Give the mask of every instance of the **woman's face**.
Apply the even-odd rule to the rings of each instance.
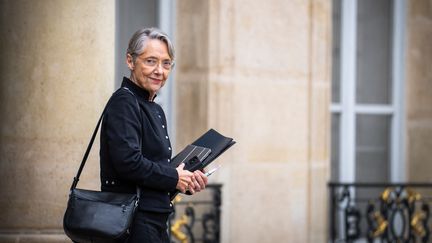
[[[140,87],[146,90],[150,93],[150,100],[152,100],[159,89],[163,87],[168,77],[171,67],[172,62],[169,55],[167,45],[163,41],[155,39],[151,39],[146,42],[144,52],[136,58],[135,63],[134,63],[131,55],[129,53],[127,56],[127,62],[128,66],[131,71],[131,75],[130,79],[136,84]]]

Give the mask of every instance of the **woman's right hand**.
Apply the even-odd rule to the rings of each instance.
[[[185,163],[181,163],[176,169],[179,177],[176,188],[177,189],[183,193],[187,193],[185,192],[190,189],[188,187],[192,182],[192,178],[194,175],[193,173],[187,170],[184,170]]]

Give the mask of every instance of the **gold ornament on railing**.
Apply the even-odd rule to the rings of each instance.
[[[183,226],[188,224],[188,218],[186,215],[182,215],[182,217],[174,222],[173,226],[172,224],[170,231],[171,230],[172,235],[182,243],[188,243],[188,239],[187,235],[183,232],[182,233],[181,229]]]
[[[420,201],[422,198],[421,194],[412,189],[408,188],[406,189],[407,195],[407,196],[409,204],[411,204],[415,202],[416,201]]]
[[[383,234],[387,228],[388,227],[388,223],[380,212],[375,212],[373,213],[373,217],[375,221],[376,223],[377,221],[377,226],[375,230],[372,234],[372,235],[374,238],[379,236]]]
[[[175,204],[181,201],[182,200],[182,196],[179,195],[175,196],[175,197],[172,201],[173,204]]]
[[[426,231],[422,222],[426,217],[426,214],[423,212],[419,212],[415,214],[410,223],[411,226],[414,232],[418,235],[422,237],[424,237],[426,233]]]
[[[387,203],[389,202],[390,198],[390,196],[392,192],[394,189],[390,187],[386,188],[382,193],[381,196],[381,200]]]

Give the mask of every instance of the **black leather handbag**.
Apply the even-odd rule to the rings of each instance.
[[[66,211],[63,220],[63,227],[66,234],[73,242],[84,243],[106,243],[123,242],[128,238],[130,227],[134,217],[139,201],[140,190],[137,186],[137,194],[129,194],[97,191],[78,189],[76,187],[95,138],[104,115],[104,110],[98,122],[76,176],[75,176],[71,187]]]

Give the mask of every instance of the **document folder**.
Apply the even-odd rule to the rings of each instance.
[[[233,145],[235,144],[235,142],[232,138],[226,137],[219,133],[215,130],[211,129],[205,133],[195,141],[191,144],[194,145],[204,147],[211,149],[211,153],[201,162],[202,166],[202,167],[198,169],[202,169],[208,165],[228,149]]]
[[[203,169],[211,163],[218,157],[233,145],[236,143],[232,138],[224,136],[215,130],[214,129],[210,129],[191,144],[187,146],[179,153],[172,159],[170,164],[174,167],[176,167],[181,163],[185,163],[185,169],[192,171],[199,170]],[[178,191],[172,193],[171,200],[177,195]]]
[[[194,157],[200,161],[202,161],[207,158],[210,153],[211,153],[211,149],[199,146],[193,145],[187,145],[185,149],[184,149],[173,158],[172,159],[170,164],[174,167],[176,167],[182,163],[185,163],[185,168],[190,167],[189,163],[192,159],[196,159]]]
[[[232,138],[226,137],[221,134],[214,129],[210,129],[191,144],[187,146],[179,153],[172,159],[170,164],[174,167],[177,167],[181,162],[185,163],[185,169],[192,171],[199,170],[204,168],[212,162],[234,144],[236,143]]]

